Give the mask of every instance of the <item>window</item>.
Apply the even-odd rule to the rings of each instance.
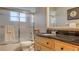
[[[10,14],[10,21],[16,22],[17,20],[17,23],[20,19],[20,22],[26,22],[26,14],[24,13],[15,12],[11,11]]]
[[[22,13],[20,13],[20,17],[26,17],[26,14]]]
[[[10,14],[10,16],[17,17],[20,15],[18,14],[20,13],[11,11]]]
[[[26,14],[24,13],[20,13],[20,22],[26,22]]]
[[[20,22],[26,22],[26,18],[22,17],[20,17]]]
[[[20,20],[17,18],[19,17],[10,17],[10,21],[15,21],[15,22]]]

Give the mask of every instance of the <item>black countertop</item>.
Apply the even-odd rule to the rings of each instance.
[[[64,42],[68,43],[79,46],[79,36],[74,36],[62,35],[52,35],[54,34],[49,35],[45,35],[41,33],[36,33],[37,36],[49,38],[58,40]]]

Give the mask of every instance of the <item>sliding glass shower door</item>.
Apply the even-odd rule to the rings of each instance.
[[[32,40],[32,33],[33,27],[32,26],[33,24],[32,19],[32,15],[30,14],[26,14],[26,16],[24,16],[26,18],[20,18],[20,26],[20,30],[19,28],[20,32],[20,40],[23,41],[27,41]],[[25,20],[23,21],[21,21],[21,20]],[[24,15],[20,15],[22,16]]]
[[[11,15],[11,11],[6,10],[2,9],[0,9],[0,43],[2,44],[6,44],[16,42],[18,41],[18,26],[19,22],[13,22],[11,18],[12,16]],[[14,15],[13,17],[15,17]]]
[[[32,14],[28,13],[25,12],[27,11],[23,12],[21,11],[20,13],[17,9],[17,11],[8,9],[6,8],[7,9],[3,8],[0,8],[0,50],[5,50],[5,51],[9,50],[7,51],[14,50],[15,50],[19,47],[21,47],[21,44],[19,43],[27,41],[32,40],[32,36],[33,32],[31,31],[33,31],[33,27]]]

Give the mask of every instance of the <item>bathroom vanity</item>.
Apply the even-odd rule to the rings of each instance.
[[[78,29],[75,30],[77,31],[73,30],[75,31],[71,31],[68,29],[67,31],[67,27],[65,30],[63,29],[62,28],[60,32],[60,29],[56,28],[52,30],[56,30],[57,31],[56,35],[52,34],[49,34],[45,33],[47,34],[43,33],[45,34],[41,33],[36,33],[35,36],[35,51],[79,51],[79,38]]]

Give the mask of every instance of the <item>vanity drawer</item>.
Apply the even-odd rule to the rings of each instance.
[[[58,51],[77,51],[78,49],[76,46],[66,43],[59,41],[55,41],[55,50]]]
[[[40,41],[38,43],[45,46],[49,48],[55,48],[53,47],[54,45],[54,40],[50,39],[51,38],[39,37],[38,41]]]

